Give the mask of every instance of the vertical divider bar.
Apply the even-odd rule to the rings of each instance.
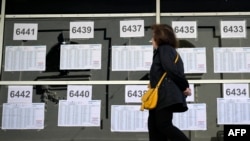
[[[160,23],[160,0],[156,0],[156,23]]]
[[[4,28],[5,18],[5,14],[6,0],[2,0],[1,9],[0,25],[0,66],[2,66],[2,58],[3,46],[3,42]],[[0,67],[0,76],[2,71],[2,69],[1,71],[2,67]]]

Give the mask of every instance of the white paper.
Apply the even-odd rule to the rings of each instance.
[[[147,110],[143,111],[143,112],[139,110],[141,106],[137,105],[111,105],[111,131],[114,132],[146,132],[148,131],[147,124],[148,112]]]
[[[241,124],[245,124],[249,125],[250,123],[250,99],[235,99],[221,98],[217,98],[217,123],[220,124],[224,125],[227,124],[237,124],[237,125]]]
[[[28,103],[30,104],[24,103],[4,103],[3,106],[2,125],[2,129],[44,129],[45,107],[45,104],[43,103]]]
[[[195,103],[193,104],[188,104],[188,111],[181,113],[174,113],[173,118],[173,124],[177,127],[182,130],[207,130],[207,129],[206,104],[204,103]]]
[[[140,111],[140,105],[111,105],[111,131],[114,132],[148,132],[148,128],[147,124],[148,118],[148,110]],[[174,113],[173,118],[173,124],[178,127],[182,130],[207,130],[206,104],[202,103],[198,103],[196,104],[188,104],[189,110],[185,112],[181,113]]]
[[[69,44],[67,45],[61,45],[60,60],[60,69],[63,70],[70,70],[89,69],[101,69],[101,44]]]
[[[153,51],[153,49],[152,45],[140,45],[136,46],[112,46],[112,71],[149,71],[152,63]]]
[[[5,55],[5,65],[4,70],[7,71],[43,71],[45,70],[46,58],[46,46],[6,46]]]
[[[84,102],[78,101],[73,101],[61,100],[59,101],[58,120],[58,126],[65,126],[69,127],[70,126],[74,127],[79,126],[92,127],[96,127],[100,126],[101,105],[101,101],[99,100],[94,100],[86,102],[85,100]]]
[[[223,48],[218,47],[214,47],[213,49],[214,61],[213,59],[214,65],[214,72],[217,73],[240,73],[250,72],[250,47],[221,47]]]
[[[184,69],[185,73],[205,73],[207,72],[206,55],[206,49],[205,47],[201,47],[197,48],[197,47],[195,48],[178,48],[177,50],[181,57],[183,61],[184,65]]]
[[[195,97],[196,93],[195,95],[195,89],[194,84],[189,84],[189,88],[191,89],[191,96],[187,96],[186,99],[187,102],[195,102]]]

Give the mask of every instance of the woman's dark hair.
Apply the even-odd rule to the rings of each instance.
[[[151,26],[151,28],[153,32],[153,38],[158,46],[162,45],[163,44],[168,44],[175,48],[177,48],[179,46],[178,39],[177,39],[172,27],[166,24],[155,24]]]

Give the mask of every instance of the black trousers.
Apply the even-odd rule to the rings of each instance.
[[[165,109],[157,110],[149,110],[148,124],[149,136],[149,141],[169,141],[167,140],[174,141],[190,141],[184,133],[179,129],[172,124],[173,114],[173,112],[167,108],[163,108]]]

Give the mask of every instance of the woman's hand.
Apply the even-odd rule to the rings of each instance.
[[[190,96],[191,96],[191,89],[189,88],[185,88],[187,89],[183,92],[185,94],[183,95]]]

